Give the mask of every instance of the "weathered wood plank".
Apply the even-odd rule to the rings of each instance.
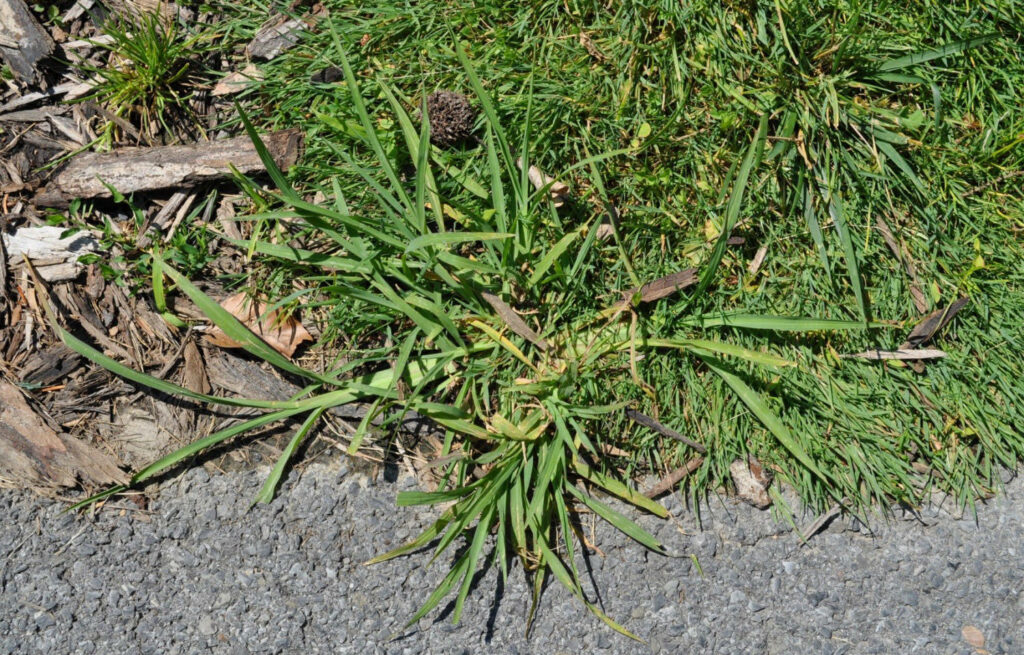
[[[250,139],[246,135],[231,139],[193,145],[144,148],[126,148],[107,153],[91,153],[77,157],[35,196],[35,203],[40,206],[64,207],[74,198],[110,198],[111,194],[107,184],[124,194],[170,188],[179,189],[230,176],[232,166],[242,173],[250,174],[263,171],[264,167]],[[299,129],[289,129],[265,135],[263,139],[275,162],[282,170],[286,170],[297,161],[304,137]]]
[[[49,34],[39,24],[23,0],[0,0],[0,55],[8,64],[16,77],[24,82],[35,83],[40,79],[36,64],[53,52],[55,45]]]

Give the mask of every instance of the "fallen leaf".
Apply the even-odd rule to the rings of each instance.
[[[881,350],[871,350],[853,354],[842,354],[841,358],[856,358],[874,360],[894,360],[909,361],[931,359],[943,358],[948,355],[943,351],[935,349],[900,349],[891,351]]]
[[[527,172],[529,178],[535,189],[539,191],[546,188],[555,207],[559,207],[563,206],[568,194],[568,185],[558,181],[544,173],[536,166],[530,166]],[[521,169],[523,165],[522,159],[518,158],[516,163]]]
[[[972,625],[967,625],[962,628],[961,633],[965,641],[971,646],[975,648],[982,648],[985,643],[985,639],[981,631],[976,627]]]
[[[947,308],[934,311],[921,320],[914,328],[908,336],[906,341],[900,349],[916,348],[928,342],[951,321],[956,314],[969,302],[969,297],[961,297]]]
[[[645,303],[655,301],[671,295],[677,291],[691,286],[697,282],[697,270],[692,268],[665,276],[644,285],[639,289],[640,295],[640,302]],[[627,293],[630,298],[636,293],[636,288]]]
[[[686,444],[697,451],[702,454],[706,453],[706,448],[702,445],[688,438],[646,415],[629,407],[625,411],[627,417],[639,424],[649,428],[665,436],[676,440]]]
[[[190,339],[183,350],[183,357],[184,363],[182,379],[182,383],[184,387],[198,393],[210,394],[211,388],[201,354],[194,341]]]
[[[755,458],[748,456],[747,460],[737,459],[730,464],[730,473],[739,497],[749,504],[760,509],[765,509],[770,506],[772,501],[767,489],[771,484],[773,477],[771,471],[767,469]]]
[[[266,314],[267,303],[251,301],[244,291],[228,297],[220,305],[272,347],[286,357],[291,357],[300,344],[313,338],[295,317],[291,316],[280,321],[277,309]],[[229,337],[218,327],[214,326],[205,334],[206,338],[211,344],[224,348],[241,348],[242,344]]]
[[[597,231],[596,238],[602,241],[605,241],[614,235],[614,228],[610,222],[603,222],[598,226]]]

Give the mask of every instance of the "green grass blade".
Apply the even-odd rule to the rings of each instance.
[[[527,283],[527,287],[532,287],[538,284],[550,268],[566,251],[573,242],[579,237],[586,226],[581,227],[563,236],[553,247],[548,250],[538,263],[530,277]]]
[[[492,504],[486,509],[477,526],[469,549],[466,554],[468,558],[468,565],[456,599],[452,622],[457,624],[461,618],[464,602],[468,594],[473,579],[476,566],[490,531],[497,505]]]
[[[217,397],[192,391],[186,388],[135,370],[105,355],[59,326],[54,327],[64,344],[70,349],[117,375],[137,383],[164,393],[217,404],[240,407],[266,408],[270,409],[290,406],[292,403],[280,401],[266,401],[251,399]]]
[[[279,457],[259,492],[253,501],[252,505],[259,503],[270,503],[273,499],[286,467],[301,443],[319,420],[325,408],[316,408],[306,419],[293,436]]]
[[[740,378],[728,370],[722,361],[709,357],[700,357],[716,374],[721,377],[758,419],[801,464],[818,477],[827,485],[831,485],[830,479],[821,471],[778,416],[771,410],[760,396]]]
[[[806,176],[812,174],[801,169],[799,184],[803,191],[803,214],[805,222],[811,235],[826,274],[827,279],[831,284],[832,280],[831,267],[823,236],[814,207],[814,193],[812,185]]]
[[[890,143],[883,141],[877,141],[876,144],[879,150],[890,160],[894,163],[911,183],[914,188],[923,196],[928,196],[927,191],[924,185],[917,175],[907,162],[895,149]]]
[[[725,253],[727,242],[738,219],[751,172],[759,163],[763,153],[767,129],[768,117],[765,113],[761,118],[758,129],[748,149],[735,180],[725,214],[723,227],[709,260],[705,265],[697,287],[691,297],[695,298],[701,298],[718,273],[717,269]]]
[[[417,237],[410,242],[404,251],[408,254],[424,248],[451,245],[470,242],[496,240],[511,238],[516,235],[506,232],[446,232],[428,234]]]
[[[860,269],[855,247],[847,225],[843,203],[838,191],[833,190],[828,199],[829,213],[835,225],[844,253],[844,257],[849,278],[861,318],[865,324],[868,322],[869,310],[865,293],[863,288]]]
[[[191,457],[212,446],[238,435],[275,421],[282,420],[307,410],[304,408],[280,410],[268,413],[217,432],[198,440],[163,457],[148,465],[132,476],[130,483],[134,484],[145,480]]]
[[[271,178],[287,201],[299,200],[298,195],[279,168],[263,142],[240,104],[236,101],[234,105],[243,123],[246,133],[252,141],[259,157]]]
[[[932,49],[906,55],[896,58],[887,60],[878,65],[877,70],[882,72],[898,70],[959,53],[986,43],[996,38],[998,34],[985,35],[957,41]]]
[[[762,366],[777,367],[796,366],[795,362],[770,354],[751,350],[729,343],[697,339],[643,339],[640,344],[645,347],[668,348],[683,349],[700,355],[713,353],[735,357],[749,361]]]
[[[595,513],[623,533],[651,550],[661,554],[665,554],[664,547],[656,538],[627,517],[605,504],[599,501],[580,490],[574,485],[566,485],[566,489]]]
[[[287,372],[329,384],[338,384],[337,380],[299,367],[266,343],[230,313],[196,287],[191,282],[172,267],[163,262],[163,266],[166,273],[175,283],[199,308],[202,312],[230,338],[241,344],[245,350],[265,361]]]
[[[644,510],[661,518],[668,518],[668,512],[662,505],[634,490],[622,482],[593,469],[578,459],[574,459],[572,465],[573,470],[579,475],[608,492]]]
[[[718,327],[731,327],[743,329],[764,330],[775,332],[796,332],[862,330],[866,327],[865,322],[839,319],[822,319],[807,317],[798,317],[763,315],[739,313],[722,313],[720,314],[708,314],[686,318],[681,321],[682,324],[705,328]],[[887,327],[883,324],[870,323],[867,327]]]

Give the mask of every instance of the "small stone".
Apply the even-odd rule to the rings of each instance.
[[[198,621],[198,629],[200,633],[206,636],[211,636],[216,632],[216,628],[211,617],[209,615],[205,615]]]
[[[56,625],[56,622],[53,616],[47,612],[41,612],[35,616],[35,624],[41,629],[45,629]]]

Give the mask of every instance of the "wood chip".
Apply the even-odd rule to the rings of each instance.
[[[17,264],[27,257],[33,264],[44,280],[51,281],[70,280],[76,278],[84,267],[79,261],[79,257],[98,250],[99,245],[96,239],[90,233],[83,231],[61,238],[66,229],[58,226],[21,227],[13,235],[3,234],[2,238],[6,252],[12,263]]]
[[[307,26],[305,21],[297,19],[289,19],[282,15],[276,15],[262,25],[252,40],[246,47],[246,55],[251,58],[272,59],[284,51],[294,46],[300,39]]]
[[[242,91],[250,84],[254,81],[263,80],[263,75],[259,68],[254,64],[250,64],[241,71],[237,71],[220,79],[211,91],[211,95],[215,97],[222,97],[232,95]]]
[[[231,166],[245,174],[263,171],[264,167],[251,140],[246,136],[194,145],[144,148],[126,148],[107,153],[90,153],[77,157],[44,189],[36,194],[36,205],[64,207],[74,198],[110,198],[111,194],[107,184],[124,194],[168,188],[180,188],[231,176]],[[264,135],[263,140],[278,166],[285,171],[298,160],[303,140],[302,132],[296,128]]]
[[[0,56],[6,61],[16,78],[28,83],[35,84],[40,78],[37,63],[48,56],[53,52],[55,45],[49,34],[39,24],[23,0],[0,0]]]
[[[30,407],[17,386],[0,382],[0,477],[19,486],[48,488],[77,486],[80,482],[93,486],[125,483],[127,478],[114,459],[91,446],[67,434],[56,434]]]

